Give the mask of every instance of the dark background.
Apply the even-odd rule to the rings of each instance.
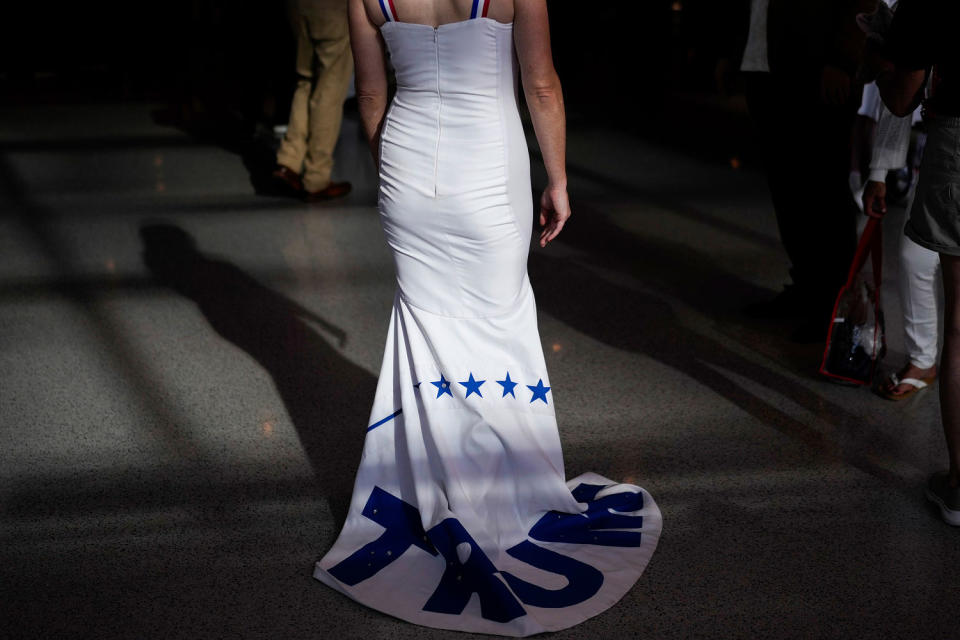
[[[163,106],[157,118],[172,123],[244,136],[258,124],[269,126],[285,122],[293,81],[293,44],[282,0],[174,0],[152,4],[109,0],[92,3],[18,3],[5,9],[0,34],[0,102],[21,105],[44,103],[150,101]],[[641,0],[637,2],[581,2],[549,0],[555,59],[563,83],[571,124],[600,119],[604,124],[648,133],[708,154],[715,148],[726,155],[744,140],[744,110],[737,98],[737,76],[731,72],[722,91],[715,76],[716,60],[727,56],[736,65],[746,30],[748,3],[741,0]]]

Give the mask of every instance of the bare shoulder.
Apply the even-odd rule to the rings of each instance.
[[[381,26],[386,20],[386,18],[382,9],[380,0],[355,0],[353,1],[362,3],[365,14],[370,23],[377,27]],[[390,0],[383,0],[384,4]]]
[[[524,80],[524,87],[555,83],[556,72],[553,65],[546,0],[516,0],[514,21],[514,38],[516,45],[517,55],[521,68],[521,76]]]
[[[523,0],[480,0],[481,4],[488,1],[486,16],[499,22],[504,23],[510,23],[514,21],[515,13],[515,3],[523,2]]]
[[[522,40],[540,41],[546,38],[546,42],[549,42],[549,24],[546,0],[515,0],[513,21],[515,26],[515,31],[518,42]]]
[[[546,0],[515,0],[513,10],[513,22],[521,34],[529,35],[539,33],[545,33],[549,30],[547,7]]]

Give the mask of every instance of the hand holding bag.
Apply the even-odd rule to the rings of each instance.
[[[830,378],[858,385],[871,384],[886,349],[883,315],[880,298],[882,277],[882,231],[881,220],[871,216],[862,235],[845,284],[837,296],[820,369],[820,373]],[[872,278],[863,270],[869,256],[872,260]]]

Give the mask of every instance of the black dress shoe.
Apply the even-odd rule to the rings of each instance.
[[[806,318],[802,324],[795,329],[790,337],[791,341],[798,344],[813,344],[818,343],[825,344],[829,328],[830,319],[819,316]]]
[[[769,300],[749,304],[742,309],[745,316],[760,320],[771,320],[801,317],[809,313],[809,298],[801,294],[794,285],[786,285],[778,295]]]

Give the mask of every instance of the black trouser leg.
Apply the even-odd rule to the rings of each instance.
[[[791,263],[791,277],[799,293],[809,301],[809,316],[816,317],[829,315],[835,296],[844,281],[855,249],[857,208],[848,187],[850,141],[855,109],[853,102],[842,107],[823,107],[805,86],[814,86],[810,83],[781,81],[767,74],[749,74],[747,80],[748,104],[762,136],[769,184],[782,243]]]

